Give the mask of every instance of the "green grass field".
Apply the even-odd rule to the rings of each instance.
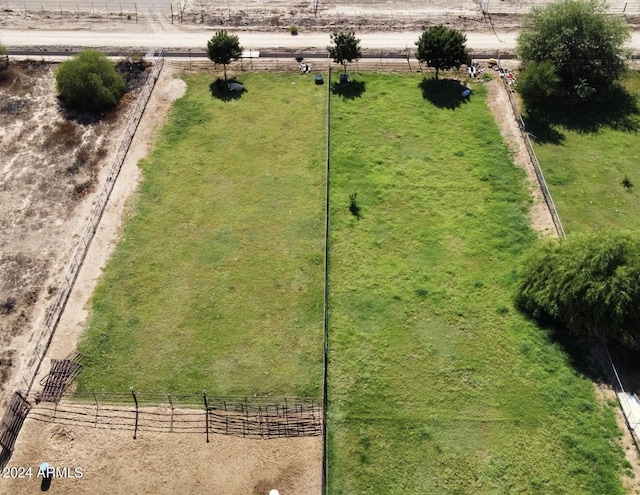
[[[529,203],[521,172],[512,163],[485,102],[485,89],[478,85],[469,103],[459,105],[459,89],[454,82],[443,93],[432,83],[424,84],[424,100],[418,76],[358,75],[364,93],[354,99],[332,98],[331,246],[330,271],[329,465],[331,494],[509,494],[620,494],[621,449],[613,441],[619,434],[611,407],[598,404],[590,381],[578,375],[560,349],[540,329],[513,310],[514,270],[523,251],[535,241],[526,216]],[[350,195],[356,193],[361,219],[350,212]]]
[[[640,198],[640,148],[638,144],[638,132],[640,128],[640,115],[630,115],[629,121],[636,124],[636,130],[617,129],[604,125],[594,132],[567,129],[559,124],[553,127],[559,138],[549,142],[536,143],[535,147],[552,195],[566,230],[583,232],[605,229],[640,229],[640,210],[637,206]],[[624,85],[636,98],[640,98],[640,72],[636,71],[625,78]],[[625,188],[622,183],[626,176],[634,187]]]
[[[326,87],[315,87],[309,78],[250,73],[241,77],[248,90],[240,99],[224,102],[210,94],[211,74],[187,77],[188,94],[176,103],[151,158],[142,165],[145,179],[121,240],[93,297],[89,325],[79,350],[86,355],[85,369],[79,379],[79,391],[127,391],[130,385],[143,392],[198,392],[205,386],[210,395],[258,394],[320,397],[322,374],[322,320],[326,114]]]
[[[514,272],[522,253],[536,241],[526,219],[529,203],[523,172],[514,166],[485,102],[485,87],[478,85],[469,103],[461,103],[458,82],[424,83],[418,75],[363,74],[340,95],[332,97],[332,158],[330,227],[329,494],[620,494],[622,458],[612,406],[596,401],[592,383],[574,371],[565,354],[540,329],[513,309]],[[86,367],[79,379],[79,391],[127,391],[130,385],[142,392],[197,392],[206,386],[208,395],[275,395],[320,396],[322,383],[322,342],[324,175],[326,86],[315,87],[309,78],[296,75],[243,74],[248,91],[236,100],[222,102],[209,93],[210,75],[188,76],[188,95],[178,101],[150,159],[143,164],[144,180],[119,245],[94,296],[89,326],[81,345]]]

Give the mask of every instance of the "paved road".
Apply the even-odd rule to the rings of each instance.
[[[163,27],[159,32],[147,27],[147,32],[121,31],[117,32],[85,30],[66,31],[46,30],[1,30],[0,41],[10,49],[37,47],[104,47],[146,49],[166,48],[204,50],[212,34],[212,30],[189,30]],[[330,41],[328,33],[303,33],[294,37],[287,33],[275,33],[234,31],[239,37],[243,48],[256,50],[281,48],[294,49],[315,49],[324,50]],[[362,48],[374,50],[388,49],[398,51],[409,49],[414,50],[420,32],[359,33]],[[517,32],[471,32],[467,33],[467,46],[473,50],[497,50],[503,51],[515,49]],[[631,47],[635,53],[640,53],[640,32],[634,32],[632,36]]]

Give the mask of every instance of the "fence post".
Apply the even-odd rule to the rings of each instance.
[[[93,396],[95,401],[96,407],[96,408],[95,427],[97,428],[98,417],[98,413],[99,405],[97,399],[96,393],[94,392],[93,391]]]
[[[136,409],[135,418],[134,432],[133,439],[135,440],[137,437],[137,433],[139,414],[138,403],[135,391],[133,387],[129,387],[134,400]]]
[[[206,436],[206,442],[209,443],[209,434],[208,413],[208,406],[206,393],[206,389],[203,389],[202,391],[205,408],[205,416]]]
[[[171,396],[171,394],[168,394],[168,397],[171,409],[170,428],[170,432],[173,432],[174,411],[174,408]]]

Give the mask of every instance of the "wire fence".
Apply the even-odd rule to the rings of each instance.
[[[32,354],[23,373],[21,383],[25,388],[26,392],[30,392],[52,338],[56,329],[70,293],[86,255],[106,206],[110,195],[127,153],[133,137],[164,63],[164,56],[162,52],[156,56],[153,68],[139,97],[128,124],[121,137],[119,146],[107,174],[104,185],[92,209],[75,251],[69,262],[64,276],[60,282],[57,293],[49,309]]]
[[[553,221],[558,237],[562,238],[566,237],[566,233],[549,190],[541,167],[530,138],[531,135],[526,131],[526,127],[513,93],[512,85],[504,70],[500,67],[501,78],[509,98],[510,103],[514,114],[518,122],[525,144],[529,156],[535,172],[539,185]]]
[[[323,435],[323,400],[311,398],[235,397],[209,397],[204,389],[201,394],[184,395],[162,394],[143,394],[131,389],[129,393],[95,393],[75,394],[56,403],[40,402],[38,393],[33,393],[26,397],[35,403],[29,415],[33,420],[104,429],[132,431],[135,439],[139,432],[168,433],[191,433],[204,435],[208,439],[209,434],[219,434],[258,439],[305,437]]]
[[[603,343],[602,347],[606,354],[606,360],[609,364],[613,376],[611,381],[626,421],[628,427],[631,432],[637,449],[640,451],[640,400],[636,394],[632,394],[626,391],[619,374],[614,364],[606,344]]]
[[[221,24],[244,25],[248,19],[262,19],[262,23],[276,26],[293,21],[308,24],[314,20],[341,19],[346,18],[357,24],[361,18],[380,17],[409,21],[428,20],[432,15],[441,18],[480,15],[479,3],[473,0],[454,0],[444,5],[421,5],[411,1],[396,2],[392,5],[385,0],[362,0],[354,2],[343,0],[309,0],[301,2],[281,0],[228,0],[224,2],[179,0],[175,1],[141,0],[62,0],[56,1],[30,0],[0,0],[0,11],[24,18],[68,21],[73,20],[135,22],[163,21],[175,23]]]
[[[543,7],[549,4],[550,0],[479,0],[482,11],[488,14],[502,14],[523,15],[529,13],[535,7]],[[610,14],[619,15],[636,15],[640,14],[640,2],[626,2],[606,1],[606,5]]]

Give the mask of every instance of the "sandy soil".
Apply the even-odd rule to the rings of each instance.
[[[231,495],[267,495],[270,489],[277,488],[284,495],[307,495],[320,493],[322,444],[320,437],[274,440],[246,440],[228,436],[212,435],[208,444],[203,435],[177,434],[138,434],[136,441],[128,431],[113,431],[40,422],[27,419],[25,423],[9,466],[16,467],[32,467],[34,477],[21,479],[0,479],[0,492],[15,495],[32,494],[39,490],[41,479],[35,479],[39,463],[46,462],[55,467],[81,468],[82,478],[53,479],[52,490],[58,494],[89,494],[164,495],[209,493]]]

